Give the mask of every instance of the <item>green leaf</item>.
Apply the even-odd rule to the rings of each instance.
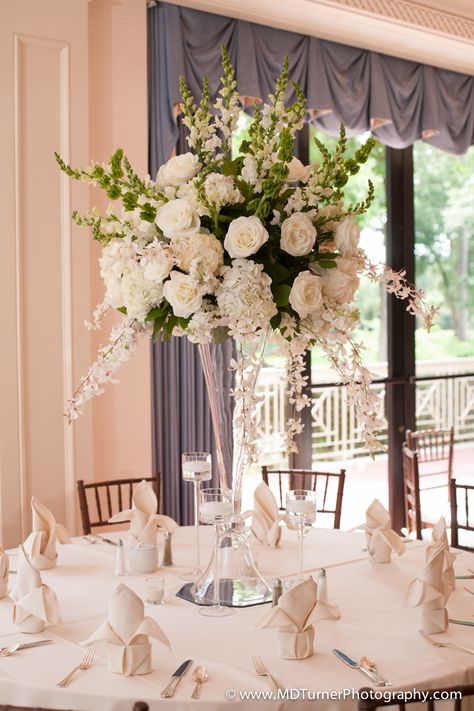
[[[290,286],[286,284],[272,284],[271,288],[275,304],[279,307],[287,306],[289,302],[289,297],[291,290]]]
[[[169,312],[171,307],[169,303],[165,301],[161,306],[155,307],[149,311],[146,317],[146,320],[155,320],[161,316],[166,316]]]
[[[330,269],[338,267],[336,261],[330,260],[323,260],[319,261],[320,266],[325,269]]]
[[[137,195],[131,192],[127,192],[122,196],[122,200],[125,210],[130,211],[135,209],[137,205],[137,199],[138,201]]]
[[[112,175],[116,178],[120,179],[124,175],[121,163],[123,158],[123,150],[119,148],[112,157],[110,161]]]
[[[273,330],[276,330],[279,326],[281,322],[282,318],[282,312],[279,311],[275,316],[274,315],[270,321],[270,324]]]
[[[116,310],[126,315],[127,314],[127,310],[125,306],[121,306],[123,307],[118,307]]]
[[[283,282],[289,277],[290,273],[288,269],[279,263],[276,262],[266,269],[267,272],[272,279],[273,284],[277,284]]]

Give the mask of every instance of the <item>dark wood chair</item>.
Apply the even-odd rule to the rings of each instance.
[[[286,510],[284,496],[288,490],[299,489],[305,489],[315,491],[316,495],[317,512],[334,516],[333,529],[340,529],[340,524],[345,478],[345,470],[341,468],[340,472],[323,472],[299,469],[275,470],[263,465],[262,470],[262,480],[272,488],[268,481],[270,477],[274,480],[278,479],[278,492],[277,503],[280,510]]]
[[[82,480],[78,480],[77,484],[83,531],[84,535],[90,534],[92,528],[114,525],[107,520],[124,509],[132,507],[133,490],[142,481],[150,482],[152,487],[156,494],[158,503],[157,512],[159,512],[161,503],[161,475],[157,473],[151,477],[143,477],[86,483]],[[94,520],[91,520],[89,505],[95,508]]]
[[[149,705],[145,702],[139,701],[135,703],[133,707],[133,711],[149,711]]]
[[[8,705],[0,705],[0,711],[50,711],[52,710],[38,707],[23,707]],[[67,711],[71,711],[73,710],[69,710]]]
[[[357,706],[358,711],[374,711],[379,708],[388,707],[398,707],[399,711],[405,711],[407,705],[415,703],[419,704],[428,711],[435,711],[438,707],[440,710],[448,708],[452,711],[461,711],[463,699],[474,695],[474,685],[461,685],[454,687],[448,687],[429,690],[429,698],[424,702],[415,697],[401,702],[396,698],[397,691],[393,692],[395,698],[383,698],[391,692],[384,690],[384,697],[380,698],[380,689],[378,691],[376,699],[375,689],[366,687],[359,690],[359,698]],[[443,694],[451,694],[451,701],[454,701],[454,705],[446,706],[448,697]]]
[[[467,550],[474,550],[474,544],[470,546],[459,544],[459,530],[474,532],[474,522],[472,525],[469,519],[470,491],[472,497],[471,501],[474,503],[474,485],[457,484],[455,479],[451,479],[449,484],[450,490],[451,524],[451,546]],[[461,516],[459,515],[461,508]]]
[[[418,456],[417,452],[412,450],[403,444],[402,452],[404,481],[404,497],[406,526],[409,532],[414,531],[417,539],[422,540],[422,527],[420,497]]]
[[[419,469],[420,480],[424,478],[444,477],[442,480],[433,480],[437,482],[426,486],[420,481],[420,491],[437,488],[440,488],[447,485],[452,476],[453,468],[454,438],[454,427],[448,430],[434,429],[415,431],[406,430],[406,444],[412,451],[416,451],[418,455]],[[423,465],[433,462],[439,462],[441,469],[424,471]]]

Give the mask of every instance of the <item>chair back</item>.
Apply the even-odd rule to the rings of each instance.
[[[454,547],[469,550],[474,550],[474,537],[472,546],[460,545],[459,540],[459,530],[474,532],[474,522],[470,523],[470,503],[474,504],[474,485],[457,484],[455,479],[451,479],[449,484],[450,488],[451,524],[451,545]]]
[[[420,494],[419,475],[418,454],[407,446],[403,445],[402,451],[404,482],[404,497],[406,525],[409,531],[415,531],[417,539],[422,539],[422,526],[421,515]]]
[[[339,529],[340,525],[345,478],[345,470],[341,468],[340,472],[323,472],[300,469],[274,470],[263,465],[262,470],[262,479],[270,488],[276,496],[278,505],[280,510],[285,510],[286,506],[285,498],[287,491],[297,489],[305,489],[315,491],[316,496],[317,513],[333,515],[333,528]]]
[[[159,513],[161,502],[161,475],[157,473],[151,477],[143,477],[94,482],[85,484],[83,480],[78,480],[77,484],[83,531],[84,535],[90,534],[92,528],[114,525],[109,523],[109,518],[123,510],[132,507],[132,499],[134,490],[139,483],[144,480],[150,483],[156,495],[158,504],[157,511]]]
[[[373,688],[366,687],[359,690],[359,698],[357,706],[358,711],[374,711],[379,708],[388,707],[393,708],[397,708],[401,711],[406,711],[406,705],[413,704],[419,704],[421,708],[427,709],[427,711],[443,711],[448,708],[452,711],[461,711],[464,698],[469,697],[474,695],[474,684],[426,690],[430,693],[425,702],[415,695],[411,698],[401,701],[397,697],[397,692],[394,692],[394,699],[387,698],[388,694],[378,694],[376,699]],[[453,705],[449,704],[448,699],[454,701]]]
[[[406,431],[406,444],[412,451],[416,451],[418,455],[419,471],[420,477],[430,478],[431,483],[421,486],[421,490],[431,489],[446,486],[452,476],[453,468],[454,436],[454,428],[448,430],[438,429],[419,430],[414,432],[409,430]],[[440,462],[438,467],[423,466],[433,462]]]

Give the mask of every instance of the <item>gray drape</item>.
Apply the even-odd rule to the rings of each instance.
[[[403,148],[420,139],[449,152],[461,154],[474,142],[474,77],[312,37],[160,2],[148,10],[149,45],[150,127],[150,163],[155,166],[167,160],[176,144],[178,133],[176,114],[179,101],[178,78],[184,74],[194,95],[199,97],[202,75],[208,75],[212,96],[216,92],[221,74],[220,45],[226,45],[235,66],[240,94],[252,98],[264,98],[272,91],[284,54],[289,56],[292,77],[308,97],[309,121],[327,133],[337,133],[341,119],[351,134],[370,130],[379,141],[395,148]]]

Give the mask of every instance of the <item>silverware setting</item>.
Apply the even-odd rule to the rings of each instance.
[[[474,628],[474,621],[463,620],[451,619],[450,617],[449,621],[450,623],[455,624],[469,626],[473,626]]]
[[[197,666],[193,671],[192,676],[193,679],[196,683],[193,691],[190,698],[196,699],[200,699],[200,691],[201,685],[210,677],[205,667],[201,666]]]
[[[333,648],[333,652],[337,658],[350,667],[359,671],[372,681],[377,686],[391,686],[392,684],[377,673],[374,661],[364,657],[362,658],[361,662],[364,660],[364,663],[359,663],[339,650]]]
[[[474,655],[474,649],[469,648],[459,644],[447,641],[445,642],[438,640],[433,639],[433,638],[422,630],[418,630],[420,635],[430,644],[436,647],[443,648],[443,647],[457,649],[468,653]]]
[[[5,657],[9,656],[15,652],[25,649],[44,645],[52,642],[52,639],[46,639],[33,642],[25,643],[18,643],[13,645],[0,648],[0,656]]]
[[[92,665],[95,653],[95,649],[92,647],[88,647],[84,653],[84,654],[79,665],[78,665],[65,677],[59,682],[55,685],[59,688],[65,688],[69,683],[76,672],[80,670],[85,670],[89,669]]]
[[[119,543],[99,534],[94,534],[90,534],[84,535],[81,537],[88,542],[93,545],[102,542],[106,543],[109,545],[116,546],[120,545]]]
[[[271,680],[272,683],[277,691],[281,689],[281,688],[273,676],[266,669],[260,656],[252,656],[253,664],[254,664],[255,670],[258,676],[264,676]]]
[[[171,698],[174,694],[177,687],[179,683],[188,670],[192,663],[192,660],[187,660],[181,664],[172,676],[170,681],[166,687],[162,691],[160,695],[163,698]]]

